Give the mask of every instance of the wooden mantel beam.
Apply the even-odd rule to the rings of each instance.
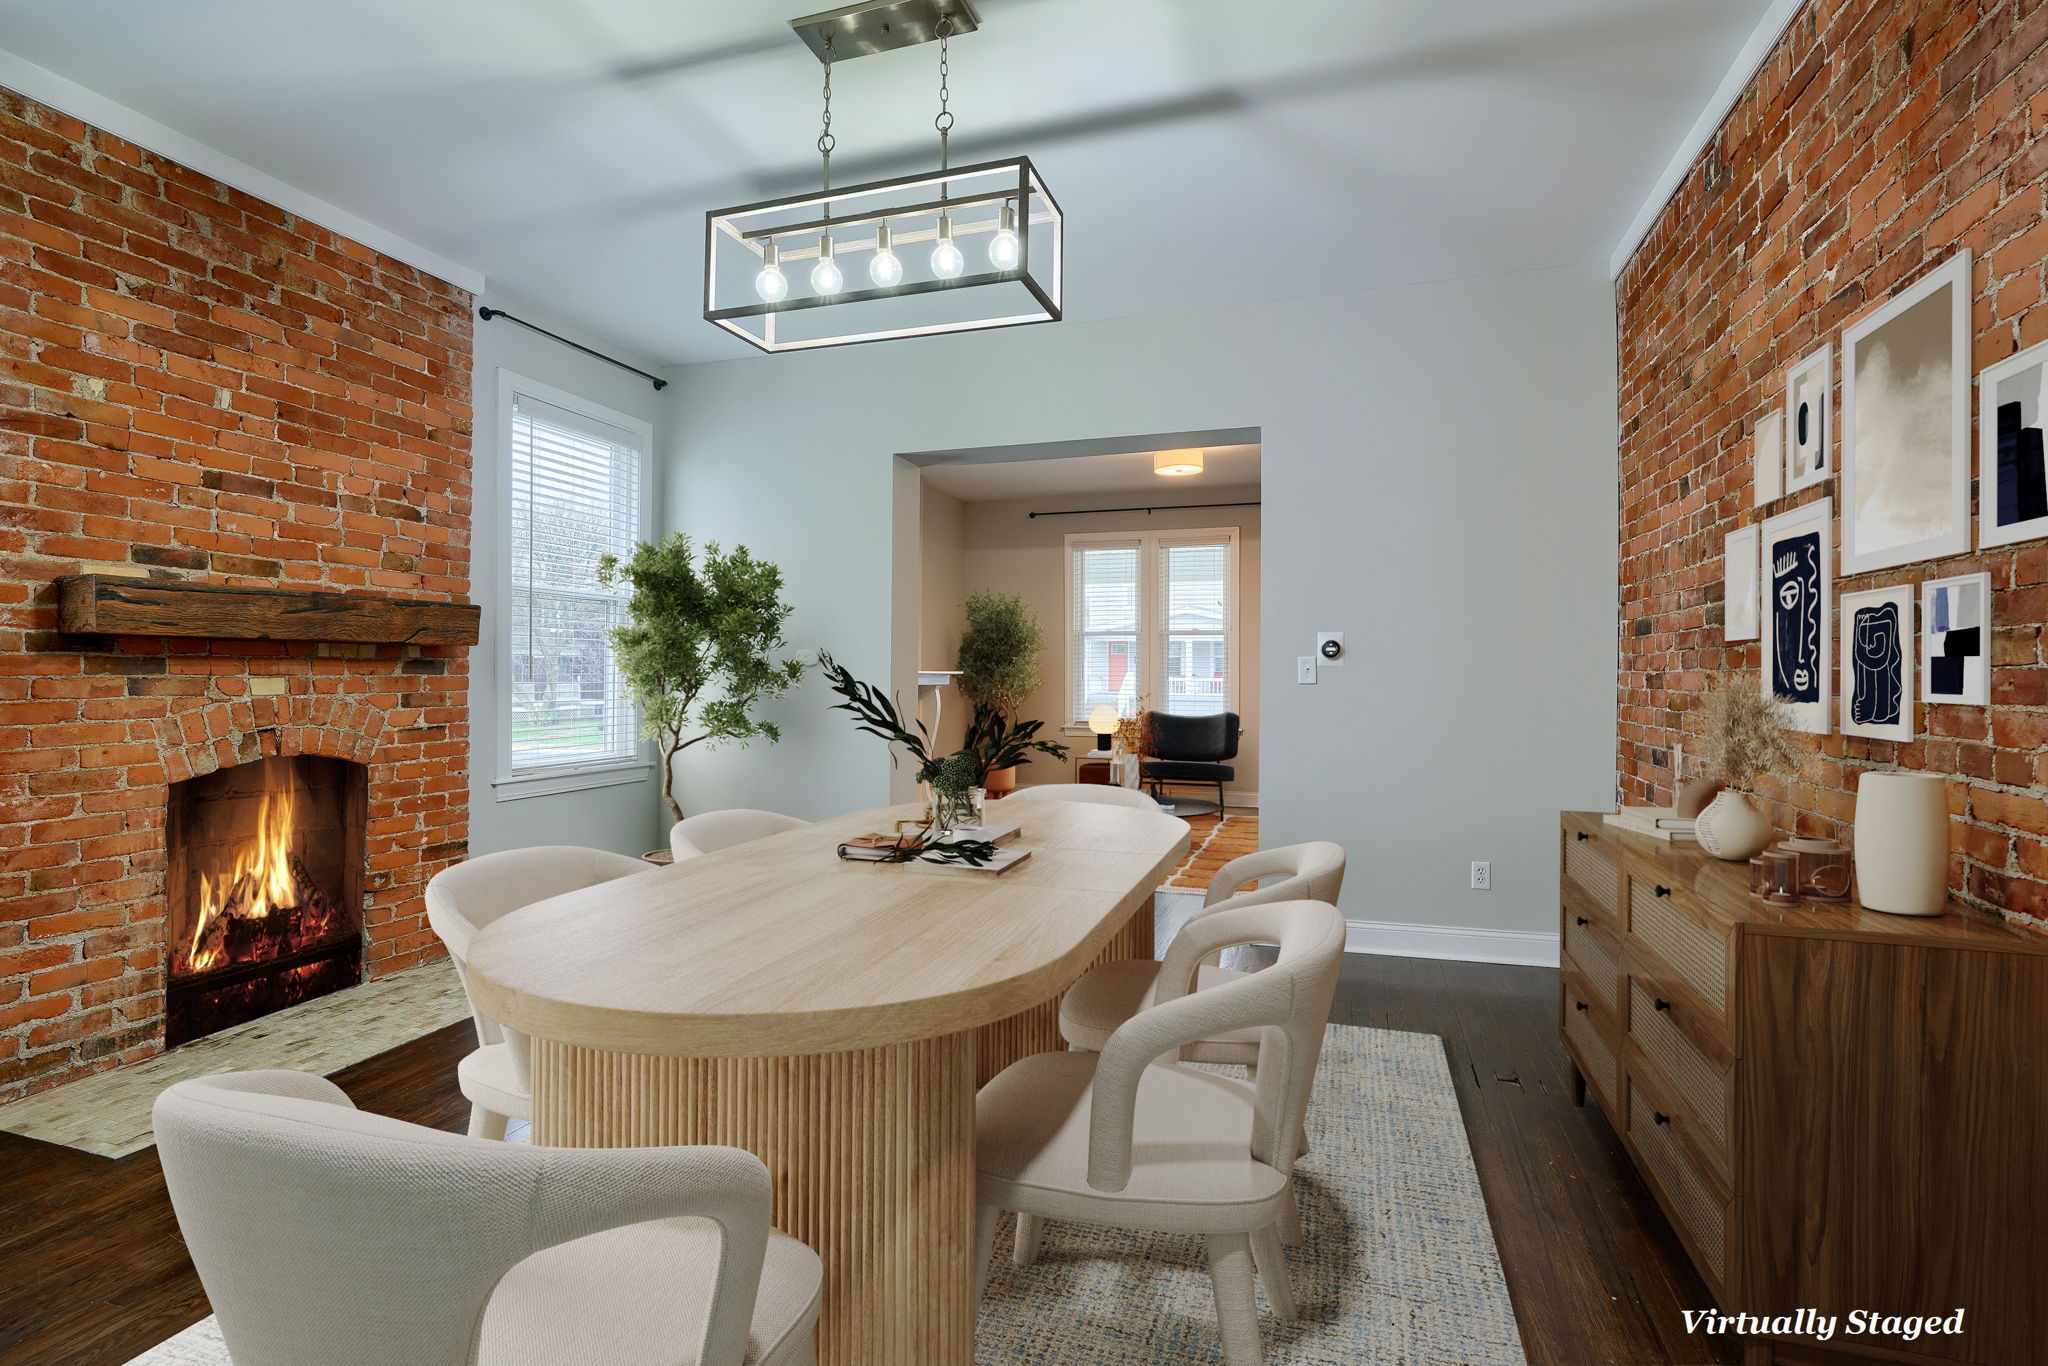
[[[66,633],[146,636],[458,646],[472,646],[478,641],[480,608],[472,604],[400,598],[378,593],[321,591],[232,586],[87,574],[59,578],[59,628]]]

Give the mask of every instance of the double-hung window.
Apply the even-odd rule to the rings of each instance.
[[[1070,723],[1084,724],[1094,707],[1107,703],[1124,716],[1135,713],[1141,698],[1148,709],[1187,715],[1207,715],[1233,710],[1236,704],[1237,614],[1237,530],[1227,528],[1144,534],[1078,534],[1067,537],[1069,568]]]
[[[644,761],[636,711],[610,650],[607,633],[626,621],[627,589],[600,585],[596,565],[605,553],[626,558],[642,535],[650,428],[644,423],[507,374],[505,404],[508,576],[503,750],[511,784],[634,766]]]

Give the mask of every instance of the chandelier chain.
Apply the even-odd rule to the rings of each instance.
[[[832,36],[828,33],[825,40],[824,70],[822,92],[823,102],[821,132],[816,144],[821,155],[822,169],[822,189],[830,191],[830,161],[832,152],[836,146],[836,137],[832,131],[832,85],[831,81],[833,54]]]
[[[949,39],[953,29],[952,14],[948,11],[942,15],[935,29],[939,42],[939,111],[934,120],[934,126],[940,137],[940,171],[948,169],[948,138],[955,121],[949,107],[950,94],[949,81]]]

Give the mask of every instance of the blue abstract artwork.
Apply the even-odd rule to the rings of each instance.
[[[1774,609],[1772,616],[1771,690],[1776,697],[1792,703],[1817,703],[1820,699],[1822,664],[1820,651],[1824,617],[1821,594],[1821,545],[1818,531],[1787,536],[1774,541],[1770,547]]]
[[[1851,717],[1859,725],[1894,725],[1900,720],[1905,669],[1905,653],[1897,603],[1887,603],[1877,607],[1859,610],[1853,614],[1850,660],[1854,672],[1850,684]]]

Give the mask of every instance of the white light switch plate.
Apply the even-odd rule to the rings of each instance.
[[[1315,656],[1303,656],[1297,658],[1297,684],[1314,685],[1317,681],[1317,662]]]

